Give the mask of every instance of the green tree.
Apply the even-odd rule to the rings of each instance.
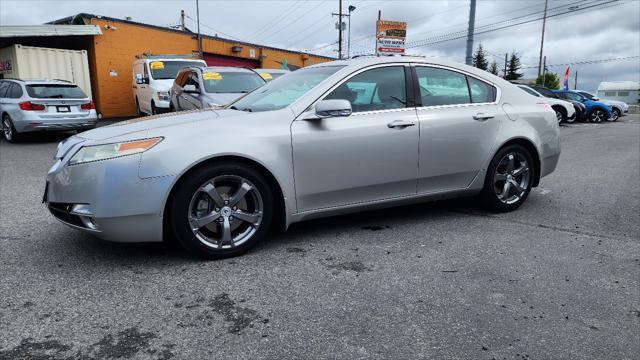
[[[535,83],[538,85],[542,85],[550,89],[559,89],[561,85],[560,78],[558,74],[550,72],[546,72],[543,77],[543,75],[542,74],[536,78],[536,79]]]
[[[498,66],[495,60],[491,63],[491,64],[488,70],[491,73],[497,76],[499,75],[499,71]]]
[[[518,72],[521,68],[520,58],[519,57],[517,53],[513,52],[512,52],[511,56],[508,62],[507,68],[507,72],[505,76],[506,81],[507,80],[517,80],[523,77],[523,74]]]
[[[488,62],[486,58],[486,53],[483,48],[481,44],[479,44],[478,48],[473,56],[473,60],[472,61],[473,66],[486,71],[488,68]]]

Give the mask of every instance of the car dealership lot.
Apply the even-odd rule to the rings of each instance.
[[[640,351],[640,239],[640,116],[631,114],[614,123],[569,125],[561,129],[563,151],[557,171],[542,180],[525,204],[513,213],[491,214],[466,199],[396,208],[294,224],[286,234],[275,234],[244,257],[210,262],[196,260],[170,246],[159,244],[112,244],[83,235],[57,222],[40,202],[46,173],[60,136],[45,134],[16,145],[0,142],[0,295],[0,358],[100,358],[353,358],[634,358]]]

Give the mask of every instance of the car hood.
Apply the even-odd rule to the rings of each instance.
[[[230,103],[242,96],[243,96],[247,93],[207,93],[207,101],[214,104],[221,105],[225,105]]]
[[[155,91],[164,92],[168,92],[171,88],[174,82],[174,79],[162,79],[158,80],[154,80],[153,84],[153,88]]]
[[[143,117],[119,122],[81,133],[79,137],[89,140],[107,140],[113,138],[125,136],[129,134],[136,134],[166,127],[172,127],[194,122],[211,120],[219,117],[219,113],[212,110],[198,110],[196,111],[189,111]],[[243,112],[237,111],[230,111],[234,113],[244,114]]]

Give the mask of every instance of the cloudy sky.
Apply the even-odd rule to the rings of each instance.
[[[600,81],[629,80],[640,82],[640,0],[548,0],[549,16],[547,22],[544,51],[550,71],[563,73],[567,63],[592,62],[571,65],[571,83],[577,69],[579,87],[594,92]],[[338,0],[296,1],[215,1],[200,0],[201,32],[262,44],[337,56],[337,31],[335,27],[336,18],[330,14],[338,11]],[[352,54],[371,53],[375,47],[374,36],[377,13],[381,9],[383,19],[404,21],[408,22],[407,53],[450,58],[464,63],[469,0],[380,1],[344,0],[342,6],[355,5],[351,24]],[[502,69],[505,53],[514,51],[520,54],[526,78],[536,77],[542,22],[543,0],[477,0],[475,45],[480,42]],[[184,9],[189,17],[196,18],[196,0],[171,1],[159,0],[66,1],[62,0],[38,1],[22,0],[18,1],[0,0],[0,25],[26,25],[39,24],[82,12],[121,18],[129,15],[135,21],[165,26],[177,25],[180,11]],[[626,57],[635,57],[630,59],[602,62],[595,61]],[[187,18],[187,26],[195,30],[195,22]]]

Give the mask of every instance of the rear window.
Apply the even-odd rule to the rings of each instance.
[[[78,86],[74,85],[50,84],[38,84],[36,85],[27,85],[26,90],[30,97],[35,98],[70,98],[72,99],[85,98],[87,97],[84,93]]]

